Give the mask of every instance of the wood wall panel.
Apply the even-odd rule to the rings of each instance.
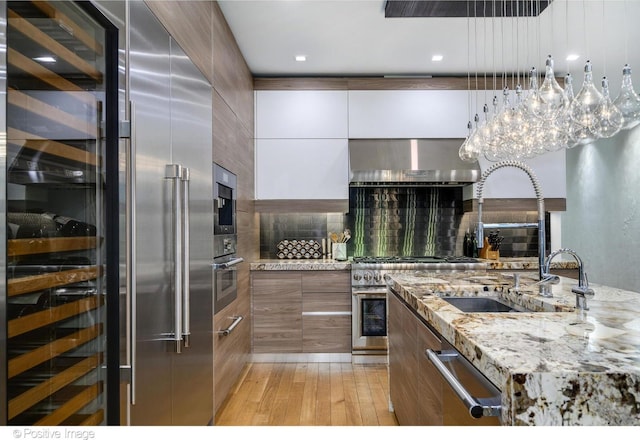
[[[496,211],[537,211],[537,199],[533,198],[509,198],[505,199],[495,198],[485,198],[483,201],[483,212]],[[545,211],[566,211],[566,199],[562,198],[545,198],[544,202]],[[478,199],[464,200],[463,207],[464,212],[468,212],[477,211],[478,207]]]
[[[395,78],[373,77],[345,77],[339,78],[317,77],[265,77],[261,78],[254,78],[254,90],[261,90],[485,90],[484,81],[480,81],[476,84],[475,80],[468,81],[467,77],[442,77],[420,78]],[[485,88],[492,91],[494,85],[490,81]],[[555,78],[563,86],[564,78]]]
[[[253,138],[254,128],[254,111],[253,78],[234,37],[217,3],[213,3],[213,51],[214,55],[213,86],[236,115],[239,121]]]

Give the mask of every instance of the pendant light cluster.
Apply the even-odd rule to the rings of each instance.
[[[591,62],[587,61],[584,66],[584,77],[580,90],[574,95],[572,75],[566,74],[562,88],[555,77],[553,57],[549,55],[546,60],[543,82],[538,86],[538,72],[534,67],[529,70],[528,85],[526,89],[519,84],[520,73],[511,90],[505,80],[501,99],[494,97],[491,111],[488,105],[484,105],[482,119],[477,113],[473,122],[468,123],[469,134],[459,151],[460,159],[475,163],[481,156],[490,161],[515,160],[529,159],[548,152],[558,151],[593,142],[599,139],[612,137],[623,130],[632,128],[640,124],[640,98],[633,88],[631,76],[631,68],[627,63],[622,70],[622,84],[618,96],[614,99],[610,96],[608,79],[604,76],[596,87],[594,81]]]
[[[459,150],[461,160],[475,162],[482,156],[491,161],[528,159],[549,152],[573,147],[616,135],[620,130],[633,128],[640,123],[640,98],[634,90],[631,78],[631,69],[628,64],[623,67],[622,86],[619,94],[613,101],[610,95],[607,77],[602,78],[600,92],[594,83],[591,64],[588,60],[584,67],[584,79],[581,89],[574,95],[571,74],[566,75],[564,89],[556,81],[553,69],[553,60],[550,55],[546,61],[546,70],[543,83],[538,88],[536,68],[529,71],[529,87],[526,92],[517,84],[514,97],[508,87],[504,87],[501,106],[494,97],[492,114],[484,105],[484,120],[475,115],[475,125],[468,123],[469,135]]]

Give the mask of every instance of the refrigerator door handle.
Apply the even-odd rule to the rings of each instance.
[[[185,348],[190,347],[190,190],[190,169],[183,166],[182,171],[181,180],[183,192],[183,223],[182,232],[183,236],[182,249],[183,260],[182,264],[183,274],[182,280],[183,284],[182,288],[183,302],[182,332]]]
[[[172,179],[172,199],[174,223],[174,326],[174,330],[172,339],[175,343],[175,353],[182,353],[183,310],[182,309],[183,295],[182,291],[183,285],[183,206],[181,185],[182,167],[178,164],[167,164],[165,170],[165,179]]]
[[[130,384],[129,400],[131,405],[136,405],[136,370],[137,340],[137,289],[136,280],[137,276],[136,267],[137,254],[136,241],[137,237],[136,228],[136,150],[135,105],[132,101],[128,103],[129,128],[128,157],[126,158],[125,185],[127,189],[125,210],[126,222],[126,296],[126,326],[128,334],[126,356],[127,365],[120,368]]]

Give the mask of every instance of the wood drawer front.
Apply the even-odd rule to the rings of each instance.
[[[303,352],[308,353],[351,353],[351,316],[347,315],[303,315]]]
[[[350,271],[313,271],[309,272],[304,272],[302,278],[302,290],[306,292],[351,292],[351,286]]]
[[[286,352],[302,352],[302,300],[300,276],[296,274],[266,273],[265,274],[255,275],[252,280],[253,292],[253,350],[257,353]]]
[[[214,346],[215,350],[214,363],[214,372],[215,394],[214,408],[216,412],[221,406],[229,392],[237,381],[247,360],[247,355],[250,351],[250,340],[248,336],[250,324],[249,316],[243,315],[244,319],[240,322],[230,334],[223,336],[216,332],[226,329],[232,324],[234,316],[241,314],[236,303],[232,303],[229,308],[215,317],[214,322]]]
[[[311,292],[303,291],[303,313],[312,312],[351,312],[351,296],[350,292]]]
[[[443,401],[442,396],[444,383],[439,372],[427,357],[425,352],[429,348],[435,351],[442,350],[442,344],[439,338],[428,328],[421,321],[418,325],[418,333],[417,337],[419,361],[418,388],[420,396],[420,419],[419,424],[429,426],[441,426],[443,423]]]

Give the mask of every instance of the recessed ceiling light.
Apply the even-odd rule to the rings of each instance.
[[[38,57],[35,57],[33,58],[35,61],[47,63],[55,63],[56,61],[56,59],[54,57],[50,56],[42,56]]]
[[[305,55],[296,55],[295,58],[295,60],[299,62],[303,62],[307,59]]]
[[[433,55],[432,57],[432,61],[438,62],[443,60],[443,55]]]
[[[577,54],[569,54],[566,59],[568,61],[574,61],[580,58],[581,57]]]

